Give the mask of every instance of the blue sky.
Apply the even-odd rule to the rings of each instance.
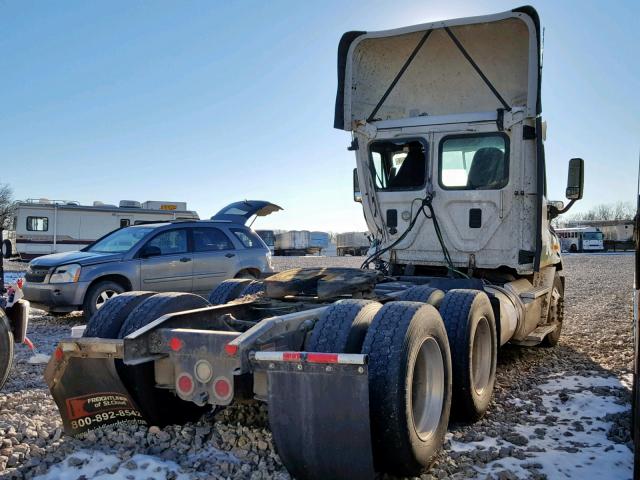
[[[365,229],[360,206],[351,201],[351,171],[356,160],[347,149],[349,134],[332,128],[336,81],[336,50],[341,33],[350,30],[377,30],[443,19],[505,11],[521,4],[502,1],[390,1],[169,2],[165,1],[54,2],[0,1],[0,158],[4,164],[0,181],[13,186],[16,198],[38,197],[113,202],[121,199],[186,201],[205,218],[227,203],[244,198],[269,199],[286,209],[259,222],[260,227],[343,231]],[[640,28],[640,2],[534,1],[545,28],[543,87],[543,114],[549,125],[546,144],[549,194],[553,199],[564,199],[567,163],[570,157],[582,157],[586,160],[585,199],[574,209],[635,198],[640,142]]]

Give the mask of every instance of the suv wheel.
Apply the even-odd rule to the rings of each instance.
[[[83,304],[83,310],[84,314],[87,319],[91,318],[104,304],[109,299],[125,291],[125,288],[121,284],[111,281],[101,281],[91,286],[86,293]]]

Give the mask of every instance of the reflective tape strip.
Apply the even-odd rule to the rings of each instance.
[[[255,360],[263,362],[295,362],[318,363],[365,365],[366,355],[360,354],[340,354],[330,353],[308,352],[286,352],[260,351],[255,353]]]

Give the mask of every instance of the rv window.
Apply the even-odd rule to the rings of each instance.
[[[259,248],[263,247],[263,243],[258,235],[250,231],[246,231],[241,229],[235,228],[231,228],[230,230],[243,245],[246,248]]]
[[[379,141],[371,143],[370,150],[371,171],[375,176],[375,189],[381,191],[390,190],[411,190],[420,188],[425,184],[426,162],[426,144],[420,140],[415,139],[411,140],[405,139],[390,141]]]
[[[230,250],[234,249],[233,245],[228,237],[220,230],[216,228],[193,228],[194,251],[197,252],[216,251],[225,250]]]
[[[48,231],[48,217],[41,217],[29,216],[26,220],[26,229],[29,231]]]
[[[503,188],[508,182],[509,165],[508,136],[501,134],[478,134],[474,135],[454,136],[445,137],[440,144],[439,179],[440,185],[446,189],[483,190],[494,190]]]
[[[120,228],[122,228],[130,226],[130,220],[128,219],[120,219]]]
[[[159,248],[161,252],[161,255],[168,255],[186,253],[188,252],[187,231],[186,229],[177,229],[163,232],[158,235],[148,242],[147,246],[154,246]]]

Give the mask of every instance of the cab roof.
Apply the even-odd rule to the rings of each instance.
[[[335,129],[354,130],[358,124],[409,118],[448,115],[475,114],[502,110],[522,109],[526,117],[534,117],[540,113],[540,28],[538,15],[534,8],[526,6],[498,14],[441,21],[390,30],[374,32],[355,31],[345,33],[340,42],[338,52],[338,85],[334,123]]]

